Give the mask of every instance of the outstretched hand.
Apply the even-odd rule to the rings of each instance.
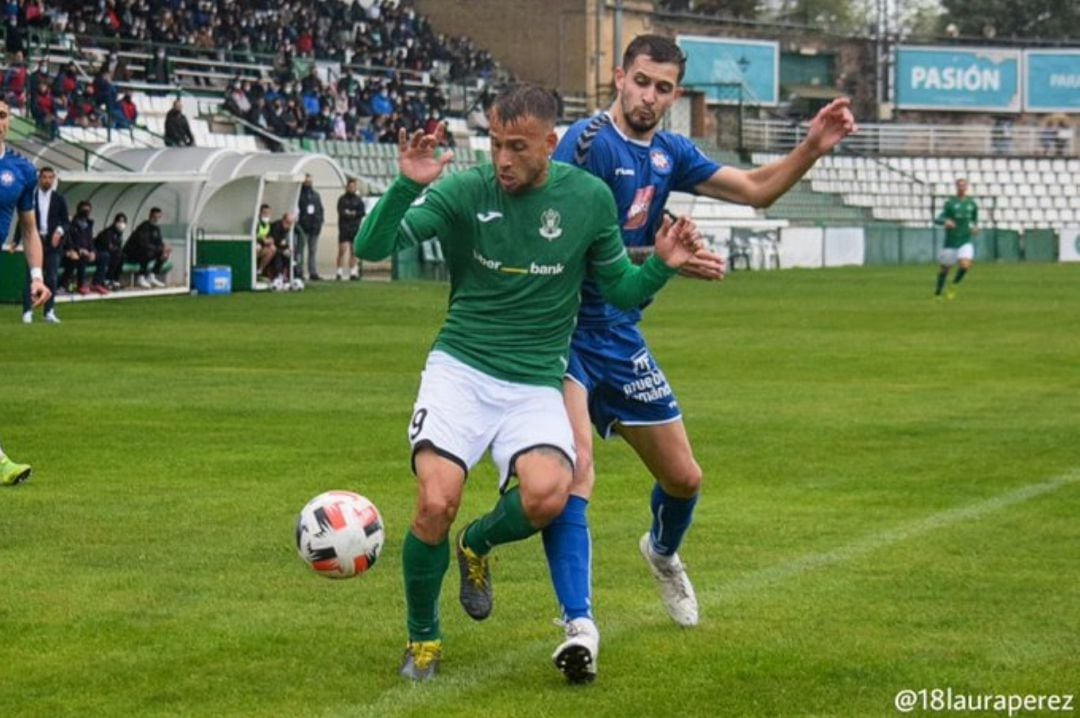
[[[844,139],[858,130],[851,109],[851,99],[846,97],[839,97],[820,110],[811,121],[806,142],[814,151],[816,156],[821,156],[829,152]]]
[[[418,130],[410,136],[404,128],[400,129],[398,138],[399,156],[399,170],[402,175],[420,184],[427,185],[435,181],[439,177],[444,167],[453,159],[453,152],[448,150],[437,155],[437,150],[445,135],[445,127],[441,123],[433,134],[426,134]]]
[[[704,247],[704,241],[695,224],[685,217],[680,217],[674,222],[666,215],[655,241],[656,253],[665,264],[672,268],[682,268],[690,264],[693,270],[692,276],[705,279],[718,279],[724,276],[724,263],[722,258],[707,251]]]

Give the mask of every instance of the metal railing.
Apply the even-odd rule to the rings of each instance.
[[[876,155],[946,156],[1013,156],[1078,157],[1077,133],[1070,128],[1063,129],[1025,126],[1004,127],[989,125],[864,124],[860,124],[858,133],[846,139],[842,146],[857,154]],[[797,124],[780,120],[747,119],[744,124],[744,144],[749,150],[787,152],[807,137],[808,123]]]

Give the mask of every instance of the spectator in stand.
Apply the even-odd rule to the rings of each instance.
[[[27,101],[27,88],[29,77],[28,69],[23,59],[22,51],[8,52],[11,57],[10,63],[4,74],[3,82],[4,100],[11,107],[25,108]],[[8,32],[12,33],[9,27]]]
[[[165,245],[159,225],[163,217],[163,212],[159,207],[152,207],[149,213],[148,219],[141,223],[132,233],[122,249],[125,260],[141,265],[136,281],[137,286],[145,289],[166,287],[166,283],[155,275],[163,274],[165,264],[171,255],[171,248]]]
[[[37,91],[30,106],[31,114],[37,127],[47,133],[50,138],[56,138],[59,133],[55,102],[52,94],[50,85],[46,83],[37,84]]]
[[[318,240],[324,220],[324,210],[319,193],[313,188],[313,179],[310,174],[306,174],[301,188],[299,200],[299,226],[301,230],[296,246],[296,253],[295,257],[298,276],[303,276],[305,264],[305,243],[307,252],[307,267],[309,280],[314,281],[322,280],[317,271],[316,259]]]
[[[102,284],[110,291],[120,290],[122,286],[119,281],[124,259],[123,254],[123,235],[127,227],[127,216],[123,213],[117,213],[113,223],[101,231],[94,239],[94,247],[99,259],[94,279],[103,278]]]
[[[52,85],[53,79],[49,73],[48,68],[48,60],[42,57],[34,73],[29,76],[29,93],[31,97],[38,95],[38,87],[43,84]]]
[[[358,183],[356,178],[348,177],[345,191],[339,198],[337,206],[339,234],[339,239],[336,277],[337,281],[344,281],[347,277],[353,280],[360,279],[359,263],[354,253],[354,241],[366,212],[364,200],[357,193]]]
[[[153,55],[148,61],[145,70],[145,81],[151,83],[162,85],[171,85],[173,74],[173,62],[168,58],[165,47],[157,47],[154,51]]]
[[[138,110],[129,92],[125,94],[120,100],[119,105],[120,115],[125,127],[132,127],[136,125],[138,117]]]
[[[87,295],[94,291],[107,295],[108,291],[96,284],[92,288],[87,284],[86,271],[89,264],[95,262],[97,258],[94,246],[93,220],[90,216],[92,209],[90,202],[82,201],[77,206],[76,215],[72,219],[69,229],[65,236],[63,265],[64,271],[59,284],[70,292],[76,291],[80,294]]]
[[[58,73],[53,84],[53,93],[57,96],[71,97],[82,89],[82,85],[78,78],[77,70],[75,64],[68,62]]]
[[[194,146],[194,139],[187,118],[183,113],[181,100],[176,100],[166,115],[164,131],[166,145],[174,147]]]
[[[95,104],[100,107],[104,107],[103,117],[110,125],[118,112],[118,100],[117,91],[111,80],[111,76],[106,68],[102,68],[95,77],[92,88]]]

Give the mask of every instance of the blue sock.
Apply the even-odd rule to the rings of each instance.
[[[662,556],[671,556],[676,553],[692,521],[693,512],[698,496],[687,499],[676,498],[666,493],[657,483],[652,492],[651,502],[653,521],[650,533],[653,551]]]
[[[588,502],[585,498],[571,495],[562,513],[542,531],[543,544],[557,598],[563,613],[563,620],[568,621],[578,618],[592,618],[591,605],[591,543],[586,514]]]

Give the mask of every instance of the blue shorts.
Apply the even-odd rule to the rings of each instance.
[[[636,325],[621,325],[602,329],[578,329],[572,337],[566,377],[581,385],[588,392],[590,417],[600,436],[610,438],[616,423],[631,426],[655,425],[668,423],[681,419],[681,413],[675,396]]]

